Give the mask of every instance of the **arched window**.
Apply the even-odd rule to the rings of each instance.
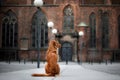
[[[10,9],[5,15],[3,19],[2,20],[2,47],[10,47],[8,48],[14,47],[18,47],[18,26],[17,19],[15,13],[13,13]]]
[[[65,29],[69,29],[67,30],[72,29],[74,28],[74,19],[73,10],[70,5],[69,5],[65,7],[64,11],[63,15],[64,14],[63,27]]]
[[[38,44],[40,47],[47,47],[48,43],[48,32],[47,21],[46,17],[43,12],[39,9],[34,15],[32,21],[32,48],[37,48]]]
[[[101,28],[102,26],[102,48],[109,48],[109,17],[107,12],[103,13],[101,18],[102,18],[101,22],[102,21],[101,25],[102,24]]]
[[[120,49],[120,16],[119,14],[118,21],[118,46]]]
[[[96,17],[94,13],[91,13],[90,18],[89,16],[90,28],[90,42],[89,45],[90,43],[90,48],[96,48]]]

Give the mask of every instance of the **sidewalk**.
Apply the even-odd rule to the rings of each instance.
[[[60,63],[60,67],[61,71],[59,76],[55,77],[32,77],[31,74],[36,73],[44,73],[44,66],[38,69],[36,68],[37,69],[33,69],[23,70],[10,72],[0,73],[0,80],[120,80],[120,76],[118,75],[111,74],[103,72],[99,72],[99,71],[92,70],[85,68],[82,66],[77,64],[71,63],[70,63],[67,65],[66,66],[63,62],[61,65]]]

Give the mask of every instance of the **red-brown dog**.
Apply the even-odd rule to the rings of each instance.
[[[61,46],[59,42],[55,40],[51,40],[49,44],[48,51],[47,49],[46,57],[47,63],[45,67],[46,74],[32,74],[32,76],[40,77],[41,75],[41,77],[48,76],[54,76],[59,74],[60,72],[60,68],[57,62],[58,60],[57,48],[60,48]]]

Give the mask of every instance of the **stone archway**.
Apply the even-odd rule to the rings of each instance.
[[[62,44],[60,56],[61,57],[61,61],[66,61],[64,60],[68,59],[68,61],[74,61],[76,53],[76,48],[75,50],[76,46],[75,48],[76,45],[75,44],[76,40],[75,39],[70,36],[72,35],[67,34],[65,35],[61,38],[61,40]]]

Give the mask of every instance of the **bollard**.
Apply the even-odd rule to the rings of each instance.
[[[105,60],[106,66],[108,64],[107,61],[108,60]]]
[[[111,65],[112,64],[112,60],[110,60]]]
[[[9,57],[8,63],[9,62],[9,65],[11,63],[10,60],[11,61]]]
[[[20,60],[19,58],[19,65],[21,61]]]
[[[24,64],[26,64],[26,60],[24,58]]]
[[[66,66],[68,64],[68,60],[66,58]]]
[[[32,63],[33,65],[33,61],[32,59]]]

